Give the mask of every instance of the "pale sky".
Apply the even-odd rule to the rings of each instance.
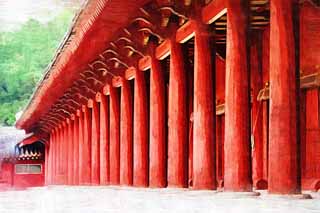
[[[85,0],[0,0],[0,31],[9,31],[18,28],[22,23],[26,22],[29,18],[33,18],[38,20],[42,22],[45,22],[51,19],[65,8],[67,7],[76,9],[80,7],[81,3]]]

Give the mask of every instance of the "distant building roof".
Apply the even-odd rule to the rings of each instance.
[[[31,136],[29,135],[31,134],[26,135],[24,130],[19,130],[13,127],[0,127],[0,160],[6,157],[10,157],[10,155],[14,153],[14,149],[15,145],[27,137]]]

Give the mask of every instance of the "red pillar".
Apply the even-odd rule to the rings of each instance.
[[[84,148],[85,150],[84,143],[84,116],[81,108],[79,111],[79,184],[81,185],[85,184],[85,166],[86,168],[85,164],[85,160],[84,153],[85,153]]]
[[[111,86],[109,87],[110,95],[110,148],[110,153],[109,157],[110,167],[110,184],[113,185],[118,185],[120,182],[120,128],[120,116],[119,95],[116,88],[115,88]]]
[[[314,124],[318,124],[319,122],[318,117],[319,119],[318,113],[317,116],[313,113],[308,112],[309,110],[312,112],[317,111],[319,102],[317,97],[315,95],[312,95],[314,89],[309,90],[307,89],[302,89],[300,93],[300,107],[299,111],[300,115],[300,134],[301,164],[301,187],[305,189],[306,187],[306,178],[308,178],[308,171],[312,171],[312,167],[313,165],[308,162],[308,159],[310,155],[310,149],[308,152],[307,136],[307,132],[308,122],[312,121],[311,122],[311,127],[313,131],[312,132],[316,129],[314,129]],[[311,148],[311,156],[314,151],[314,147],[313,144],[310,144],[309,148]],[[308,92],[309,94],[309,98],[307,97]],[[316,91],[319,88],[315,88]],[[312,166],[309,169],[308,166]],[[315,120],[314,117],[316,117],[317,118]]]
[[[187,82],[186,75],[184,67],[184,60],[181,45],[176,43],[174,35],[171,41],[171,49],[170,68],[169,91],[168,123],[168,186],[173,187],[188,187],[188,157],[187,153],[188,147],[188,133],[187,128],[188,124],[187,103]]]
[[[263,121],[262,122],[263,128],[262,132],[263,130],[263,178],[264,180],[268,180],[268,165],[269,157],[268,153],[269,147],[269,100],[265,101],[263,101],[262,106],[263,111],[262,114]]]
[[[295,194],[301,192],[300,185],[298,178],[300,171],[298,164],[299,157],[296,152],[301,149],[298,144],[297,123],[299,118],[297,114],[298,80],[299,78],[297,69],[298,65],[295,54],[299,52],[298,45],[296,45],[294,35],[297,31],[293,22],[294,15],[293,10],[295,5],[295,0],[272,0],[270,3],[270,12],[271,16],[270,23],[270,108],[269,151],[269,162],[268,189],[270,193],[281,194]]]
[[[81,112],[77,111],[77,114],[74,119],[73,132],[73,169],[73,184],[75,185],[79,185],[79,146],[80,142],[79,133],[79,113]]]
[[[59,168],[58,183],[61,185],[65,184],[64,183],[64,120],[60,125],[58,133],[59,141],[59,150],[58,148],[59,154]]]
[[[46,156],[48,160],[48,164],[47,167],[48,165],[47,174],[47,185],[51,185],[52,184],[53,168],[53,151],[54,147],[53,149],[54,138],[53,134],[54,130],[53,129],[50,133],[50,142],[48,148],[49,149],[48,152],[48,156]]]
[[[69,119],[65,119],[67,120],[63,123],[63,184],[66,185],[68,184],[68,147],[69,141],[68,134],[69,136],[68,129],[68,125]]]
[[[166,167],[167,163],[166,154],[166,124],[165,120],[166,116],[165,101],[165,93],[166,89],[163,75],[160,62],[153,56],[151,59],[150,86],[150,160],[149,183],[150,187],[165,187],[167,182],[166,177]]]
[[[53,168],[51,180],[52,180],[52,184],[56,184],[57,178],[56,180],[57,174],[57,165],[58,161],[57,154],[57,142],[58,144],[57,137],[57,126],[53,131],[53,135],[54,141],[52,145],[53,145],[53,147],[52,154],[53,152],[52,161],[52,166]]]
[[[193,148],[193,187],[196,189],[216,189],[215,152],[216,147],[215,146],[215,92],[215,55],[210,44],[210,39],[213,40],[213,38],[210,34],[206,26],[198,22],[195,22],[195,53],[194,60],[195,58],[194,73],[194,99]]]
[[[61,126],[60,133],[60,184],[64,185],[67,184],[66,181],[66,171],[67,167],[66,150],[67,146],[65,145],[67,144],[66,137],[66,121],[63,121]]]
[[[149,159],[148,152],[148,122],[147,97],[146,84],[144,74],[142,71],[136,70],[135,76],[134,101],[134,137],[134,161],[133,184],[139,187],[144,187],[148,186],[148,157]]]
[[[53,180],[54,184],[57,184],[58,168],[59,161],[58,150],[58,145],[59,147],[58,140],[58,126],[57,126],[54,131],[55,142],[54,147],[54,156],[53,160],[54,164],[53,166],[54,166]]]
[[[99,185],[100,183],[100,149],[99,151],[100,145],[100,130],[99,111],[99,105],[100,104],[95,101],[93,101],[92,110],[92,144],[91,149],[92,147],[91,154],[91,180],[93,185]]]
[[[129,81],[122,79],[121,95],[120,108],[121,106],[120,115],[120,171],[120,185],[133,185],[133,129],[132,98],[131,90]]]
[[[50,184],[55,184],[55,178],[53,177],[57,177],[55,175],[56,169],[55,171],[56,165],[56,132],[55,134],[56,130],[54,129],[53,128],[52,135],[53,139],[53,143],[51,145],[51,150],[52,148],[51,153],[52,153],[51,160],[51,164],[52,168],[50,178]]]
[[[70,120],[68,117],[65,122],[64,131],[63,137],[64,137],[63,141],[64,145],[64,153],[63,151],[64,159],[64,185],[69,185],[68,180],[68,169],[69,164],[68,159],[68,152],[70,139],[69,136],[69,129],[68,127]]]
[[[251,115],[251,136],[253,140],[252,143],[252,172],[253,184],[256,189],[267,189],[266,180],[263,180],[263,128],[262,124],[263,120],[263,102],[258,100],[257,99],[260,90],[263,89],[262,78],[262,70],[261,51],[262,47],[261,42],[261,33],[256,33],[253,38],[251,43],[250,50],[250,75],[252,96]]]
[[[58,165],[57,184],[62,184],[63,182],[63,151],[63,125],[61,124],[59,125],[58,134],[58,150],[57,148],[58,154]]]
[[[269,98],[268,100],[264,100],[262,104],[263,105],[262,116],[263,122],[262,120],[263,143],[263,176],[264,180],[268,180],[268,171],[269,143]],[[262,36],[262,78],[263,86],[265,87],[269,87],[269,83],[270,79],[269,77],[270,59],[270,26],[263,31]]]
[[[104,185],[108,184],[110,180],[110,172],[109,151],[109,100],[105,95],[101,95],[100,99],[100,182],[103,186]]]
[[[83,114],[83,150],[82,148],[83,154],[83,162],[82,166],[84,166],[83,172],[84,177],[83,178],[83,184],[86,185],[91,185],[91,144],[92,126],[92,122],[91,109],[90,109],[86,106],[82,106]]]
[[[71,121],[70,119],[67,126],[68,128],[68,161],[68,177],[67,175],[68,181],[68,185],[73,185],[73,164],[74,166],[73,157],[73,146],[74,148],[73,141],[73,128],[74,122],[71,118]]]
[[[320,177],[320,168],[319,164],[320,154],[320,125],[319,108],[319,104],[320,93],[319,88],[312,88],[314,89],[309,89],[305,91],[305,110],[304,114],[305,118],[305,122],[304,126],[300,125],[304,131],[305,142],[300,144],[304,144],[304,149],[301,153],[305,154],[301,158],[303,163],[302,164],[304,173],[302,174],[306,183],[311,182],[309,181],[316,183],[315,180],[319,181]],[[306,187],[310,189],[312,184],[307,184],[304,188]],[[317,188],[312,188],[313,191]]]
[[[227,7],[228,10],[227,15],[227,45],[226,68],[226,91],[225,114],[225,142],[224,146],[225,154],[225,166],[224,189],[226,191],[234,191],[238,192],[245,191],[252,191],[251,166],[250,119],[250,97],[248,61],[248,40],[247,36],[248,28],[248,24],[249,4],[247,0],[239,1],[228,0]]]
[[[221,115],[217,115],[216,118],[216,177],[218,185],[217,187],[222,188],[223,178],[224,180],[223,173],[223,127],[224,129],[223,122],[222,123],[223,116]]]
[[[59,136],[58,132],[59,126],[57,126],[54,131],[55,139],[54,156],[54,169],[53,178],[54,184],[57,184],[59,167],[59,151],[58,153],[59,147]]]
[[[49,157],[49,148],[47,144],[45,144],[45,185],[48,185],[48,168],[49,166],[48,167],[49,163],[48,165]],[[49,143],[50,145],[50,140],[52,139],[49,139]]]

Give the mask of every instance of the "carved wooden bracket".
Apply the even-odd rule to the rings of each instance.
[[[219,104],[221,105],[217,105],[216,108],[216,115],[223,115],[225,112],[225,104]]]

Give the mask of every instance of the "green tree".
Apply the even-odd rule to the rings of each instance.
[[[71,21],[73,14],[71,10],[65,10],[51,21],[45,24],[41,23],[37,20],[31,19],[22,26],[19,30],[12,32],[4,32],[0,33],[0,125],[13,125],[15,121],[15,114],[19,111],[23,109],[34,90],[37,83],[43,74],[44,71],[50,62],[54,55],[55,51],[66,33]]]

